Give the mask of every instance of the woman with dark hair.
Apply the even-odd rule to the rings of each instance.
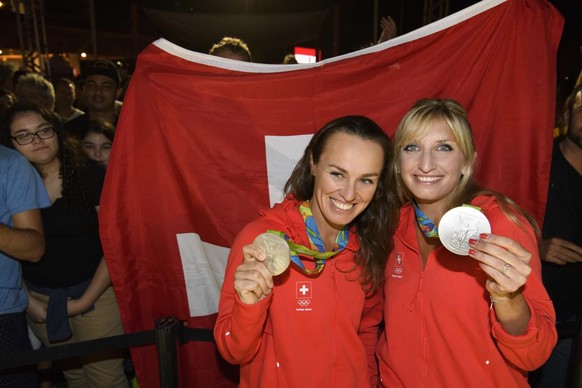
[[[534,220],[505,195],[478,187],[472,179],[477,154],[470,124],[464,108],[454,100],[424,99],[417,101],[401,121],[394,137],[393,165],[400,204],[400,221],[394,236],[394,249],[386,264],[384,313],[385,327],[377,348],[381,385],[388,387],[419,387],[424,386],[447,387],[527,387],[527,371],[535,370],[547,359],[556,341],[554,309],[541,280],[541,268],[537,245],[539,230]]]
[[[30,300],[28,309],[29,323],[35,334],[47,347],[123,334],[119,312],[99,238],[97,212],[104,175],[104,168],[85,159],[76,140],[65,138],[62,134],[60,121],[55,114],[35,104],[18,102],[6,112],[2,129],[6,132],[9,146],[23,154],[40,173],[52,205],[41,210],[46,240],[46,251],[40,262],[23,265],[23,277],[30,293]],[[127,387],[128,383],[123,370],[123,357],[117,354],[112,358],[94,362],[90,360],[69,360],[74,366],[61,362],[61,367],[70,387],[100,386],[105,387]]]
[[[383,272],[397,220],[396,199],[391,189],[392,179],[390,164],[391,143],[387,135],[370,119],[360,116],[348,116],[331,121],[314,135],[285,186],[286,199],[271,209],[260,211],[261,217],[246,226],[238,235],[231,249],[219,305],[219,314],[215,328],[215,338],[222,356],[233,364],[240,364],[241,386],[368,387],[377,384],[377,370],[374,352],[381,320]],[[283,236],[293,248],[291,253],[292,267],[275,277],[265,266],[266,252],[253,242],[258,235],[271,230]]]
[[[105,166],[107,166],[115,133],[115,127],[111,124],[103,120],[96,119],[94,120],[90,120],[87,127],[80,131],[79,136],[83,150],[88,158]]]

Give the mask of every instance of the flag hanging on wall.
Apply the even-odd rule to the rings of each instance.
[[[506,193],[541,222],[544,213],[551,156],[555,106],[556,52],[563,22],[559,13],[544,0],[486,0],[442,20],[379,45],[314,64],[298,65],[272,65],[238,62],[189,51],[160,38],[140,53],[120,118],[101,203],[100,217],[103,246],[127,333],[153,329],[156,319],[172,315],[192,327],[213,328],[228,249],[239,229],[258,216],[257,211],[280,200],[283,183],[314,132],[331,119],[346,115],[368,115],[392,136],[401,117],[419,97],[455,98],[467,108],[474,129],[478,156],[476,177],[482,185]],[[180,378],[182,387],[226,387],[234,384],[213,343],[191,342],[180,346]],[[141,388],[159,386],[156,350],[154,346],[131,349]]]

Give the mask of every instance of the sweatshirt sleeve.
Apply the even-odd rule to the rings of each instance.
[[[508,361],[520,370],[531,371],[537,369],[547,360],[557,340],[557,334],[555,326],[555,314],[553,305],[542,283],[541,270],[537,239],[533,230],[527,221],[520,218],[523,229],[511,221],[496,207],[494,210],[486,212],[492,226],[492,232],[498,235],[510,237],[518,242],[532,254],[530,264],[532,271],[522,289],[522,293],[528,305],[531,316],[524,334],[516,336],[507,333],[496,317],[494,308],[490,310],[490,315],[492,335],[496,340],[498,348]]]
[[[236,238],[230,251],[227,264],[225,276],[221,292],[218,310],[218,317],[214,329],[214,335],[217,346],[222,356],[229,362],[233,364],[245,364],[252,360],[261,346],[261,340],[263,329],[271,299],[271,294],[252,306],[241,302],[234,288],[234,274],[237,267],[243,262],[242,247],[252,242],[258,233],[254,233],[252,229],[247,226]]]
[[[379,336],[379,327],[382,321],[383,313],[383,285],[373,294],[366,299],[359,330],[359,336],[366,350],[368,359],[368,368],[370,380],[370,387],[378,387],[378,368],[375,353],[376,344],[377,344]]]

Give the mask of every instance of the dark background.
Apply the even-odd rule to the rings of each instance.
[[[252,14],[289,13],[324,10],[329,10],[316,39],[305,41],[301,45],[320,48],[323,59],[353,51],[368,46],[378,38],[374,34],[374,25],[379,35],[379,21],[374,19],[374,8],[377,4],[377,16],[391,15],[397,23],[399,34],[406,33],[423,26],[423,0],[193,0],[94,0],[97,37],[98,56],[122,60],[130,73],[137,53],[154,40],[164,35],[144,10],[153,9],[191,13],[230,14]],[[85,51],[92,54],[90,0],[49,0],[44,2],[48,50],[52,53]],[[558,82],[568,89],[575,80],[582,66],[582,0],[552,0],[551,3],[565,16],[565,25],[558,55]],[[19,48],[19,41],[14,21],[15,16],[6,6],[0,9],[0,48]],[[280,63],[285,54],[292,51],[292,46],[273,50],[263,50],[255,45],[251,48],[255,62]],[[449,0],[449,14],[475,4],[474,0]],[[207,53],[209,45],[193,41],[185,48]]]

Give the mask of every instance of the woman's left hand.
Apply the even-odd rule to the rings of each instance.
[[[485,286],[493,299],[502,299],[512,295],[522,287],[525,283],[532,270],[529,264],[531,257],[531,253],[524,248],[523,246],[513,239],[492,234],[481,234],[479,240],[471,239],[469,241],[470,248],[469,255],[479,261],[480,266],[489,276]]]

